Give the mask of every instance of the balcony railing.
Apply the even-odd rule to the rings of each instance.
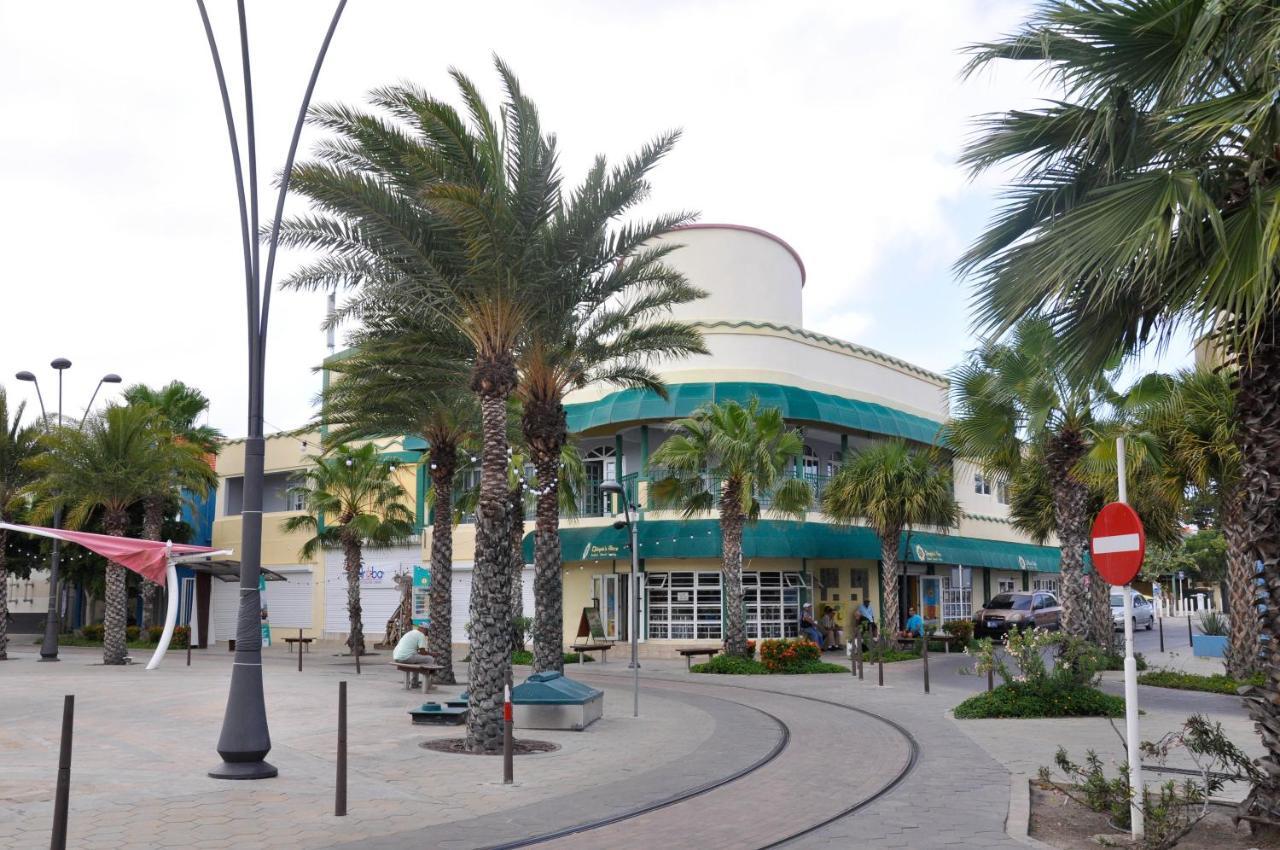
[[[809,484],[813,497],[810,510],[818,509],[823,495],[832,477],[788,469],[783,480],[803,480]],[[675,509],[679,506],[662,505],[658,503],[654,495],[654,484],[675,475],[667,470],[659,468],[652,468],[644,479],[648,483],[645,507],[649,509]],[[721,494],[726,480],[721,477],[701,474],[701,487],[711,495],[710,509],[714,510],[719,508]],[[756,494],[762,510],[767,511],[773,507],[772,500],[768,494],[762,495]],[[682,478],[686,475],[682,473],[673,477]]]

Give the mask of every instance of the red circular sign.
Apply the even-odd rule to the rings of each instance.
[[[1145,532],[1138,514],[1127,503],[1113,502],[1105,506],[1094,521],[1090,536],[1090,547],[1093,565],[1102,578],[1112,585],[1127,585],[1138,574],[1145,554]]]

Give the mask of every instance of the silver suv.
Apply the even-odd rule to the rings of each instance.
[[[1152,602],[1135,590],[1131,590],[1133,602],[1133,617],[1135,630],[1140,627],[1150,630],[1154,627],[1155,616]],[[1110,598],[1111,613],[1115,630],[1124,630],[1123,588],[1112,587]]]
[[[1046,591],[1024,591],[998,594],[973,616],[974,632],[977,637],[989,636],[1002,637],[1014,628],[1042,628],[1057,631],[1060,627],[1061,606],[1054,595]]]

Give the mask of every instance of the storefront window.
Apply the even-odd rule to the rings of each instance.
[[[1038,591],[1045,591],[1057,595],[1058,591],[1059,583],[1057,579],[1041,578],[1033,579],[1033,590]]]
[[[943,622],[968,619],[971,615],[972,609],[972,570],[961,567],[953,569],[950,575],[943,576],[942,580],[943,594]]]
[[[797,637],[800,612],[800,590],[804,585],[803,577],[798,573],[766,572],[743,572],[743,583],[747,636],[752,639],[787,638]]]
[[[650,639],[723,639],[720,572],[685,572],[657,573],[649,572],[646,578],[646,594]]]

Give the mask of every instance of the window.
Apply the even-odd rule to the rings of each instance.
[[[980,473],[974,473],[974,490],[975,494],[984,495],[991,495],[991,490],[990,482],[985,476]]]
[[[837,568],[829,568],[825,567],[818,570],[818,579],[820,598],[823,602],[827,600],[829,591],[834,591],[839,589],[840,581],[839,575],[841,571]]]
[[[765,572],[748,572],[743,572],[743,590],[746,609],[746,628],[748,637],[754,639],[797,637],[800,612],[799,590],[804,586],[803,577],[797,573]]]
[[[1058,579],[1037,578],[1033,580],[1032,589],[1036,591],[1044,591],[1056,595],[1058,592]]]
[[[615,480],[617,471],[617,455],[613,445],[602,445],[591,449],[584,455],[584,468],[587,480],[587,487],[583,497],[583,514],[587,516],[610,516],[614,511],[613,499],[600,492],[599,487],[601,483]]]
[[[802,460],[804,477],[810,480],[815,479],[819,473],[819,462],[818,455],[811,447],[807,445],[803,447],[803,456]]]
[[[299,491],[286,493],[288,504],[287,509],[293,511],[302,511],[306,510],[306,493]]]
[[[833,476],[843,463],[842,453],[839,451],[834,451],[831,455],[826,467],[826,473],[828,477]]]
[[[262,496],[263,502],[262,507],[263,513],[269,513],[304,509],[298,503],[299,496],[288,492],[294,483],[295,472],[277,472],[264,474]],[[243,508],[243,497],[244,481],[243,476],[227,477],[227,501],[226,516],[241,515]]]
[[[942,577],[942,587],[943,605],[942,616],[944,622],[969,619],[972,612],[972,570],[964,567],[954,567],[949,575]]]
[[[998,593],[1003,594],[1015,592],[1015,581],[1012,579],[998,579],[997,584]]]
[[[646,592],[650,639],[722,639],[721,596],[720,572],[701,572],[648,573],[646,577]]]
[[[998,503],[1004,505],[1010,505],[1009,488],[1007,480],[1001,480],[996,483],[996,498]]]

